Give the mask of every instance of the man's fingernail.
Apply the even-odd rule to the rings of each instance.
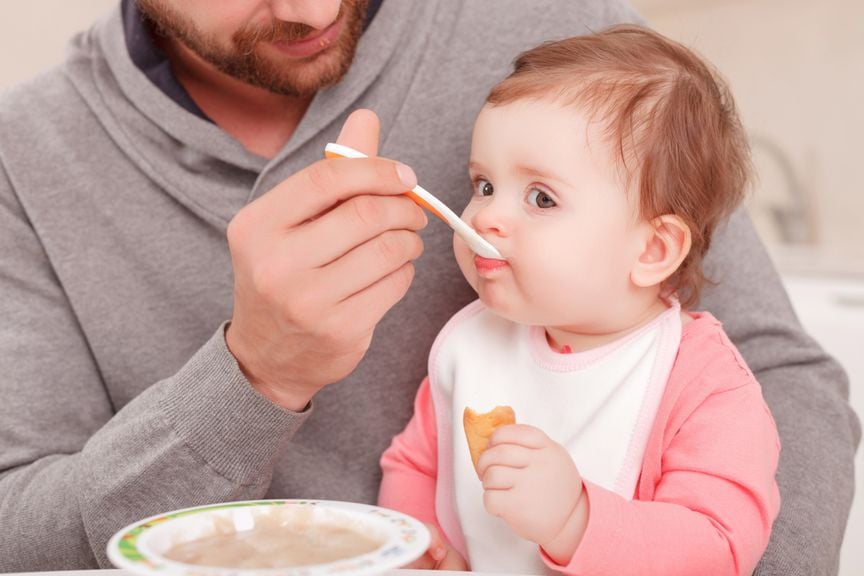
[[[409,189],[413,189],[417,184],[417,178],[412,168],[404,164],[396,162],[396,171],[402,183]]]
[[[445,551],[443,547],[435,547],[432,551],[433,558],[437,561],[442,559],[445,555]]]

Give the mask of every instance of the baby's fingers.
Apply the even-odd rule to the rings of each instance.
[[[477,467],[478,476],[483,480],[489,468],[494,467],[504,467],[520,469],[528,466],[531,462],[534,449],[526,448],[520,445],[510,444],[499,444],[496,446],[491,446],[478,458]]]
[[[434,570],[438,562],[433,558],[428,550],[424,554],[412,562],[402,567],[404,569],[427,570]]]
[[[515,486],[519,472],[519,469],[495,465],[486,469],[481,477],[482,485],[484,490],[509,490]]]
[[[490,438],[489,447],[505,444],[512,444],[531,449],[539,449],[545,447],[553,441],[541,430],[533,426],[522,424],[512,424],[514,425],[503,426],[495,430]]]
[[[446,546],[436,526],[432,524],[426,523],[426,526],[430,533],[430,542],[426,552],[420,558],[403,567],[407,569],[432,570],[437,568],[440,561],[445,558],[447,553]]]
[[[457,552],[451,548],[444,559],[440,563],[437,568],[438,570],[459,571],[468,571],[469,568],[464,558]]]

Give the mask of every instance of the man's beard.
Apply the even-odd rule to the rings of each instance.
[[[337,19],[343,19],[343,29],[332,45],[306,59],[278,58],[274,49],[263,55],[259,44],[265,42],[289,42],[299,40],[318,31],[305,24],[274,20],[263,24],[248,24],[236,31],[231,38],[231,45],[228,49],[200,30],[193,21],[170,6],[163,0],[137,0],[140,10],[160,34],[180,42],[201,58],[224,73],[249,84],[283,95],[295,97],[309,97],[323,87],[332,85],[339,81],[349,69],[362,31],[368,0],[343,0]]]

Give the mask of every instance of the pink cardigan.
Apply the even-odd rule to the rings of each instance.
[[[780,448],[774,421],[762,398],[759,385],[717,320],[705,312],[684,325],[680,348],[650,434],[634,499],[630,501],[589,482],[584,482],[590,510],[588,524],[579,548],[566,566],[557,565],[541,551],[548,566],[565,574],[667,575],[680,574],[719,575],[750,575],[767,545],[773,521],[779,512],[780,497],[774,477]],[[413,419],[382,456],[383,478],[378,502],[440,527],[435,514],[435,491],[438,452],[435,413],[427,377],[418,391]],[[464,542],[451,542],[457,549],[464,550]]]

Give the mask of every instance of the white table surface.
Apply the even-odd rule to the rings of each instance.
[[[11,574],[18,576],[134,576],[134,573],[126,570],[115,570],[80,570],[48,572],[27,572],[5,574],[4,576],[11,576]],[[379,576],[429,576],[434,575],[441,576],[442,572],[438,571],[397,569],[384,572]],[[494,576],[490,573],[449,571],[443,574],[450,576],[467,575],[476,576]]]

